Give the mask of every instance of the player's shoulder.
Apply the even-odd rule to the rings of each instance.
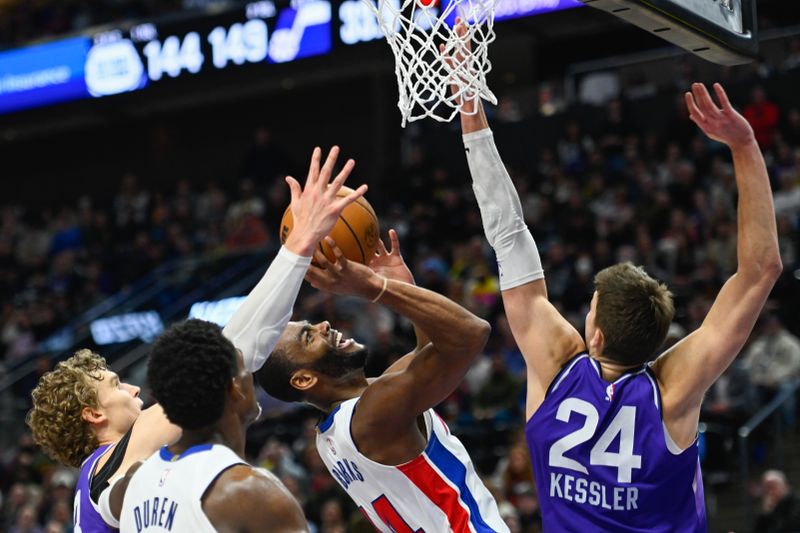
[[[222,472],[208,490],[203,500],[204,511],[216,528],[227,529],[234,524],[237,530],[251,530],[248,525],[270,523],[274,525],[269,531],[305,531],[305,522],[302,511],[293,496],[274,474],[264,469],[243,463],[234,465]]]
[[[266,469],[255,467],[245,463],[232,465],[221,473],[209,490],[206,500],[220,498],[224,500],[235,500],[241,498],[248,499],[252,497],[268,499],[290,495],[288,491],[276,476]]]

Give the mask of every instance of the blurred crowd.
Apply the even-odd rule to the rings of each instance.
[[[581,332],[592,293],[594,272],[619,261],[633,261],[670,286],[675,296],[676,312],[667,347],[700,325],[723,282],[736,270],[736,187],[728,149],[705,138],[682,111],[661,131],[648,131],[635,126],[623,102],[613,98],[605,103],[605,119],[593,129],[585,126],[579,111],[565,110],[563,128],[538,148],[535,167],[507,156],[506,163],[518,189],[526,218],[542,254],[550,298]],[[263,248],[275,244],[275,232],[289,198],[281,176],[296,165],[262,128],[243,161],[237,190],[182,180],[169,191],[144,188],[135,175],[124,175],[111,207],[100,206],[90,195],[52,212],[17,206],[3,208],[0,223],[0,290],[4,301],[0,327],[0,364],[8,365],[29,358],[43,338],[78,312],[172,259],[194,255]],[[452,130],[431,126],[432,131],[408,129],[403,148],[402,186],[369,193],[386,208],[381,211],[382,228],[398,230],[403,253],[419,284],[449,296],[491,322],[494,330],[484,354],[455,393],[437,409],[468,447],[479,471],[493,490],[512,532],[533,532],[541,530],[538,503],[522,429],[525,367],[504,317],[492,251],[487,245],[468,176],[447,167],[430,149],[430,135],[454,135]],[[800,264],[800,109],[796,102],[778,102],[759,85],[751,85],[749,102],[741,106],[765,154],[773,189],[784,272],[751,339],[741,355],[708,394],[702,419],[715,428],[704,459],[708,469],[730,470],[733,432],[761,406],[800,376],[800,324],[797,320]],[[317,414],[262,397],[266,416],[251,432],[248,449],[251,461],[276,473],[302,503],[316,530],[325,533],[371,530],[320,461],[313,444]],[[0,455],[0,530],[17,533],[71,531],[71,494],[75,473],[52,464],[24,434],[17,446]],[[413,327],[380,306],[305,290],[298,301],[297,314],[311,320],[327,319],[371,348],[367,374],[376,375],[413,346]],[[800,515],[799,497],[781,472],[768,472],[759,487],[762,504],[758,531],[791,531]],[[795,405],[788,401],[780,415],[791,428],[796,424]],[[498,133],[508,117],[495,116]]]

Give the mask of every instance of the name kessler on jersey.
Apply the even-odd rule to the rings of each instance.
[[[171,531],[176,513],[178,509],[178,503],[173,501],[165,497],[154,497],[145,501],[134,507],[133,512],[137,533],[149,528],[158,528],[164,530]]]
[[[602,483],[567,474],[550,472],[550,497],[562,499],[580,504],[603,508],[608,510],[625,511],[638,509],[638,488],[630,486],[608,486]]]

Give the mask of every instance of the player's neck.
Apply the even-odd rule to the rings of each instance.
[[[97,438],[98,443],[100,446],[104,445],[113,444],[119,441],[124,436],[125,432],[121,432],[113,428],[109,425],[105,425],[104,427],[95,427],[95,431]]]
[[[633,370],[641,367],[641,365],[624,365],[604,357],[602,355],[592,354],[590,356],[599,363],[601,370],[601,377],[608,382],[613,382],[623,375]]]
[[[322,398],[312,403],[316,407],[326,413],[333,411],[337,406],[345,401],[361,396],[368,386],[368,382],[362,375],[360,379],[355,379],[347,383],[339,385],[334,389],[323,399]]]
[[[168,450],[173,454],[180,455],[190,448],[194,446],[205,444],[220,444],[230,448],[236,453],[242,457],[244,457],[245,432],[238,420],[231,417],[223,417],[219,422],[211,426],[195,430],[184,430],[180,438],[173,444],[168,446]]]

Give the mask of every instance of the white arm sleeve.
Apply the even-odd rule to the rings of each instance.
[[[101,493],[97,504],[95,508],[98,512],[105,523],[115,529],[119,529],[120,525],[118,518],[115,518],[110,508],[110,495],[113,487],[125,477],[120,475],[117,479],[112,481]],[[94,502],[91,503],[94,507]]]
[[[517,192],[496,148],[491,129],[485,129],[462,136],[473,181],[473,188],[480,210],[486,237],[490,245],[494,248],[497,258],[501,290],[507,290],[544,277],[540,255],[533,238],[525,223],[521,204]]]
[[[305,275],[311,262],[311,258],[299,256],[282,247],[265,274],[224,328],[223,333],[242,352],[245,366],[252,372],[258,371],[270,355],[292,315],[293,307]]]

